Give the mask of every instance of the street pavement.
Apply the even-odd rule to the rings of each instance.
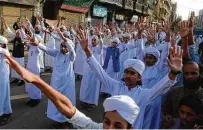
[[[25,105],[26,103],[29,99],[27,93],[26,94],[24,85],[22,86],[18,86],[14,84],[11,84],[11,101],[13,113],[12,116],[12,121],[8,124],[0,127],[0,129],[48,129],[52,127],[53,123],[54,122],[50,120],[46,117],[47,99],[45,95],[42,96],[42,100],[38,106],[33,108],[29,107]],[[76,107],[86,115],[96,122],[101,122],[103,118],[103,104],[104,98],[102,97],[100,97],[100,103],[98,107],[94,110],[93,111],[89,111],[81,110],[80,107],[79,103],[80,103],[79,99],[79,95],[80,85],[81,80],[77,79],[79,80],[76,80],[76,91],[77,105]],[[51,75],[51,73],[47,72],[42,74],[41,78],[48,83],[50,83]]]

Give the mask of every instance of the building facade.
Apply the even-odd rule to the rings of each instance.
[[[203,9],[199,11],[199,16],[197,18],[196,23],[196,27],[202,29],[203,29]]]

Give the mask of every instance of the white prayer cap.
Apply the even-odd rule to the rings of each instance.
[[[129,59],[125,61],[124,64],[124,70],[128,68],[132,68],[136,71],[141,75],[142,75],[142,74],[145,69],[145,65],[141,60],[135,59]]]
[[[166,33],[165,32],[161,32],[159,35],[159,40],[161,41],[165,40],[166,36]]]
[[[116,37],[111,40],[112,44],[113,42],[119,44],[120,44],[120,40]]]
[[[93,34],[92,39],[94,39],[98,40],[98,36],[97,35],[94,35]]]
[[[128,123],[132,124],[134,123],[138,115],[140,110],[136,103],[135,102],[131,97],[124,95],[120,95],[116,96],[113,96],[109,98],[106,99],[103,104],[104,108],[104,111],[107,112],[117,111],[123,119],[124,118]]]
[[[64,26],[60,27],[65,31],[67,31],[67,28]]]
[[[70,37],[70,32],[69,31],[65,31],[64,30],[63,35]]]
[[[135,31],[131,33],[134,35],[137,35],[139,33]]]
[[[3,37],[4,36],[0,36],[0,44],[7,44],[8,42],[7,38]]]
[[[48,27],[52,29],[56,28],[52,25],[50,26]]]
[[[145,49],[145,54],[151,54],[157,58],[155,59],[159,59],[160,56],[160,52],[155,48],[150,46]]]
[[[131,35],[129,33],[125,33],[123,36],[123,37],[131,39]]]

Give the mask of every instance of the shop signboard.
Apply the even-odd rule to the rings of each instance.
[[[93,16],[100,17],[106,17],[107,15],[107,8],[100,6],[96,6],[96,4],[93,8]]]

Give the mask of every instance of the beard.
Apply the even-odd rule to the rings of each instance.
[[[184,78],[183,84],[185,88],[190,89],[196,89],[200,87],[201,83],[201,79],[199,78],[195,80],[187,80]]]
[[[37,31],[34,33],[39,34],[40,34],[40,31]]]

